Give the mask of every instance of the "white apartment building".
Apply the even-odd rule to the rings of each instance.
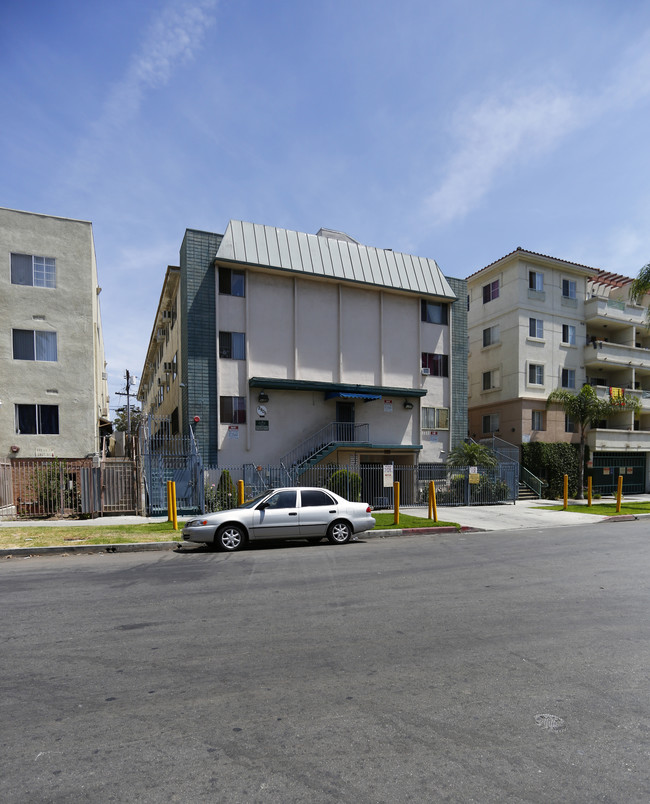
[[[100,450],[100,428],[110,429],[108,397],[95,251],[91,223],[77,220],[0,208],[0,392],[0,457],[51,457],[80,458]]]
[[[558,406],[545,407],[548,395],[556,388],[578,391],[585,383],[592,384],[601,396],[635,395],[641,403],[640,416],[628,411],[615,414],[588,433],[588,445],[592,454],[594,485],[605,486],[622,474],[627,492],[650,490],[650,344],[645,307],[630,304],[628,290],[631,279],[519,248],[468,278],[469,309],[468,314],[469,434],[477,440],[494,434],[516,445],[530,441],[579,441],[577,428]]]
[[[338,464],[443,462],[450,448],[466,436],[466,314],[464,281],[445,278],[434,260],[366,246],[339,232],[321,230],[315,235],[232,220],[223,235],[187,229],[181,249],[179,268],[168,267],[138,392],[144,413],[167,417],[171,433],[187,434],[192,427],[205,463],[222,466],[295,464],[309,457]]]

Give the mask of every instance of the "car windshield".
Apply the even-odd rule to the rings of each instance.
[[[242,505],[237,507],[244,508],[252,508],[256,506],[259,502],[269,495],[270,491],[268,490],[262,494],[258,495],[252,499],[243,503]]]

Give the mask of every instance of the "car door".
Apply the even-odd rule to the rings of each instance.
[[[274,493],[259,505],[255,510],[252,524],[249,529],[249,534],[252,539],[279,538],[294,538],[300,536],[297,494],[295,490],[282,490]]]
[[[325,536],[330,523],[337,517],[338,511],[337,503],[327,492],[317,489],[300,489],[301,498],[300,513],[300,535],[305,537],[316,536]]]

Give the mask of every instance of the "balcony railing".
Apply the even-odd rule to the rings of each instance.
[[[645,308],[634,305],[630,305],[618,300],[612,300],[601,297],[592,297],[585,302],[584,311],[586,321],[602,318],[614,320],[627,323],[631,325],[638,326],[645,323]]]

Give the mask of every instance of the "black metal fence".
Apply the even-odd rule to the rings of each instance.
[[[204,503],[203,511],[208,512],[236,507],[238,499],[238,483],[243,480],[245,500],[270,489],[295,485],[327,488],[348,499],[367,502],[377,510],[394,508],[394,482],[399,481],[399,504],[403,507],[428,506],[429,484],[434,481],[437,504],[441,506],[464,506],[514,503],[517,497],[519,480],[517,464],[507,463],[494,468],[476,467],[452,467],[441,464],[425,464],[417,466],[392,465],[388,471],[384,466],[375,464],[353,467],[330,464],[308,468],[296,476],[281,466],[250,466],[207,467],[203,471]]]

